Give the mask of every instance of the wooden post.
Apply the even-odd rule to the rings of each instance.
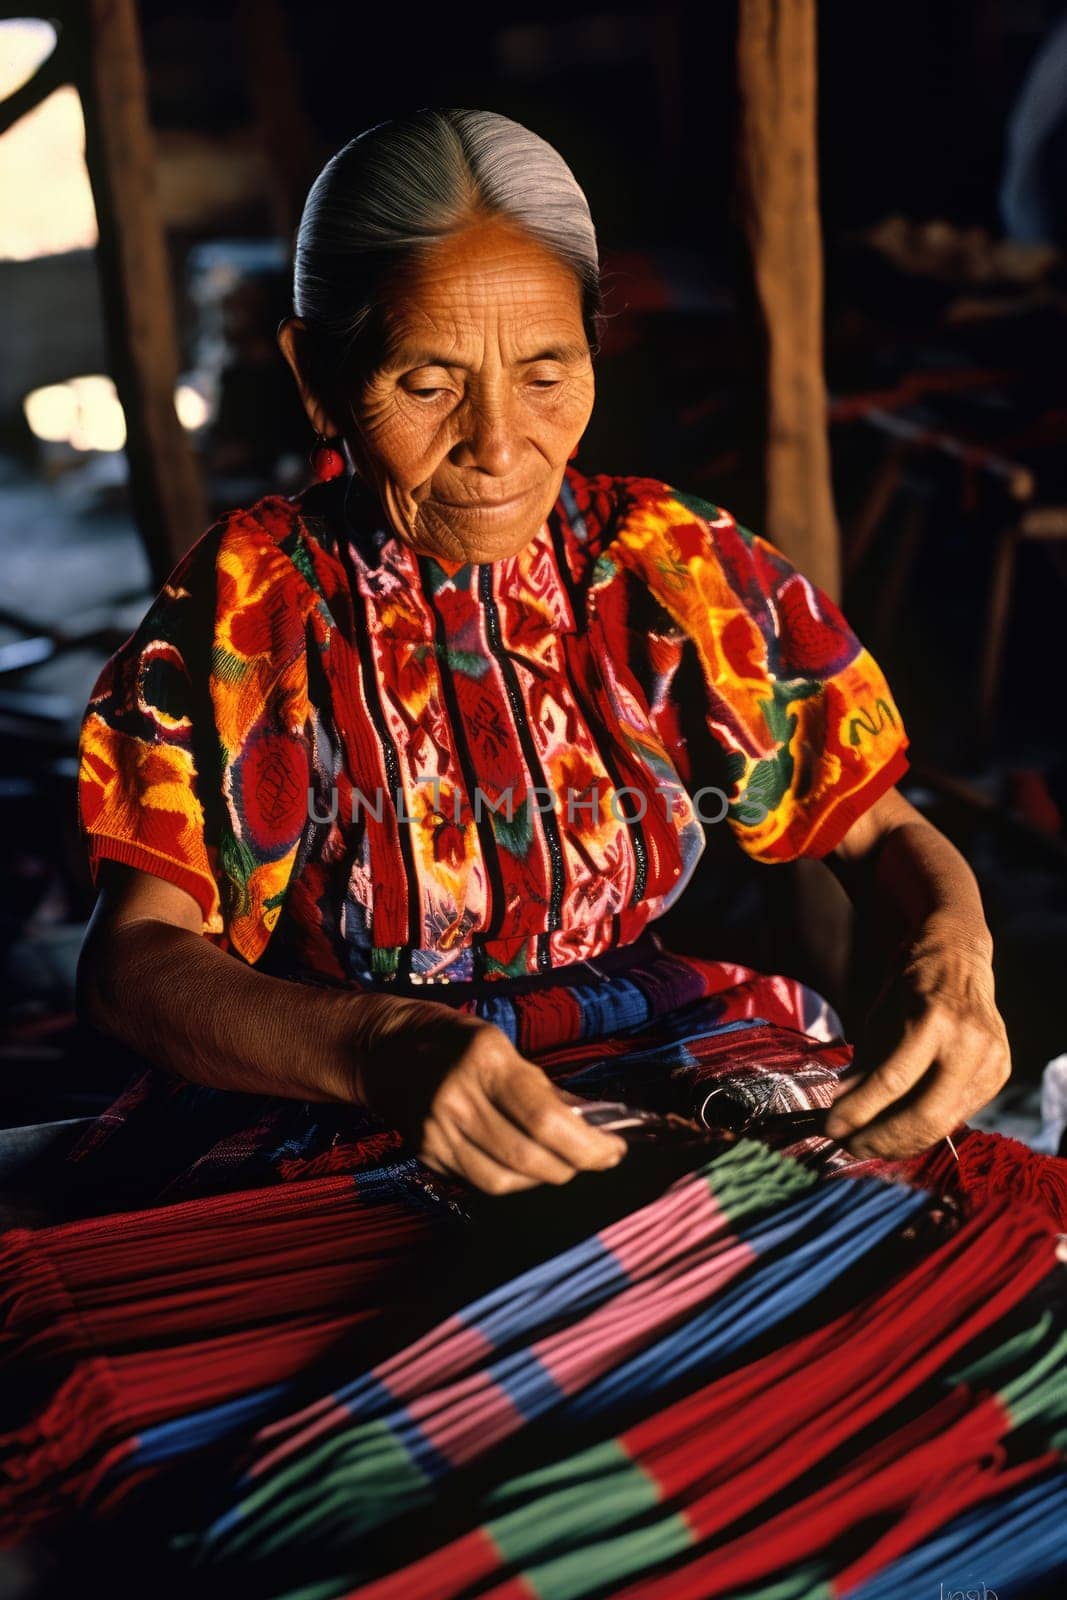
[[[80,0],[71,19],[75,36],[70,58],[82,102],[86,128],[86,159],[97,211],[101,291],[114,380],[126,417],[131,499],[156,580],[161,581],[207,526],[208,514],[196,457],[175,413],[174,391],[178,370],[178,352],[169,264],[157,202],[154,149],[148,121],[140,32],[134,0]]]
[[[823,268],[818,203],[816,116],[816,0],[739,0],[737,53],[739,118],[738,193],[740,222],[747,241],[766,371],[765,533],[805,574],[836,600],[840,594],[839,539],[832,492],[823,365]]]
[[[270,200],[276,229],[291,250],[303,205],[317,170],[314,138],[303,104],[287,20],[279,0],[238,0],[236,15],[237,30],[246,65],[246,81],[267,166]]]

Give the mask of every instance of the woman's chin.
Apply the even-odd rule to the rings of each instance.
[[[420,553],[451,561],[472,564],[489,563],[515,555],[534,539],[544,522],[544,517],[521,506],[490,508],[422,507],[413,544]]]

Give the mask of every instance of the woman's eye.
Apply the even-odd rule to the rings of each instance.
[[[424,403],[433,402],[452,393],[454,385],[450,381],[446,373],[428,372],[421,376],[414,372],[405,375],[401,380],[401,385],[405,393]]]

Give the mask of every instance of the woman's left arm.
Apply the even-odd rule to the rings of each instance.
[[[866,1071],[861,1083],[838,1098],[825,1129],[855,1155],[897,1157],[915,1154],[942,1139],[998,1093],[1011,1073],[1007,1033],[994,999],[993,946],[974,875],[961,853],[894,788],[856,821],[827,860],[857,906],[875,915],[889,955],[885,981],[871,1011],[859,1066]]]

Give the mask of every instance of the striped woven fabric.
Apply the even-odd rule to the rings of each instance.
[[[257,1192],[244,1192],[137,1213],[90,1219],[36,1232],[12,1231],[0,1240],[0,1394],[0,1540],[83,1502],[99,1482],[159,1464],[152,1445],[162,1424],[175,1432],[182,1453],[201,1448],[217,1433],[236,1427],[341,1338],[362,1338],[390,1307],[401,1307],[433,1232],[420,1212],[394,1203],[368,1201],[350,1178],[336,1177]]]
[[[8,1235],[13,1281],[27,1284],[7,1315],[9,1353],[42,1366],[63,1354],[81,1380],[37,1432],[32,1461],[26,1429],[4,1440],[9,1492],[50,1447],[49,1472],[21,1496],[7,1538],[47,1502],[53,1520],[75,1506],[119,1525],[139,1512],[138,1488],[176,1459],[224,1441],[232,1487],[197,1531],[174,1537],[167,1557],[252,1595],[841,1595],[909,1558],[985,1507],[973,1527],[1002,1566],[1023,1518],[1033,1572],[1047,1576],[1067,1436],[1067,1356],[1056,1232],[1036,1208],[995,1195],[965,1208],[900,1183],[842,1175],[828,1183],[803,1163],[750,1140],[685,1147],[700,1164],[636,1208],[455,1309],[419,1337],[359,1370],[369,1339],[356,1317],[307,1317],[315,1271],[352,1251],[352,1279],[383,1307],[391,1275],[419,1233],[438,1252],[458,1236],[451,1212],[436,1229],[413,1211],[366,1202],[350,1180],[324,1180],[143,1212],[129,1221],[125,1321],[116,1271],[122,1230],[99,1220],[47,1231],[88,1324],[83,1332],[55,1317],[54,1288],[14,1255],[32,1241]],[[244,1316],[244,1337],[190,1339],[195,1301]],[[171,1338],[141,1352],[141,1390],[121,1358],[83,1360],[86,1333],[116,1349]],[[332,1343],[354,1376],[309,1398],[309,1379]],[[287,1271],[310,1293],[289,1318],[271,1298]],[[274,1382],[239,1353],[262,1320]],[[171,1260],[171,1292],[135,1299],[135,1268],[156,1291]]]
[[[828,1104],[851,1048],[805,1031],[807,993],[787,981],[644,949],[625,970],[539,991],[493,995],[496,1015],[562,1086],[588,1100],[618,1100],[662,1121],[663,1143],[635,1143],[619,1170],[503,1202],[481,1199],[420,1169],[389,1132],[361,1114],[215,1095],[145,1073],[98,1127],[67,1174],[102,1214],[0,1239],[0,1363],[9,1382],[0,1385],[0,1542],[57,1541],[81,1583],[80,1536],[99,1528],[114,1596],[116,1550],[137,1551],[128,1591],[140,1597],[170,1573],[179,1592],[322,1600],[343,1594],[414,1596],[747,1595],[756,1600],[871,1593],[878,1600],[1005,1574],[1014,1597],[1055,1570],[1063,1498],[1064,1304],[1058,1234],[1067,1229],[1064,1163],[971,1128],[912,1163],[859,1163],[809,1129],[780,1119]]]
[[[904,1185],[858,1181],[806,1184],[788,1159],[739,1144],[632,1218],[655,1260],[655,1227],[674,1211],[690,1241],[643,1278],[660,1316],[642,1321],[631,1275],[619,1271],[632,1230],[605,1230],[578,1250],[515,1279],[359,1381],[261,1430],[231,1504],[196,1536],[178,1542],[200,1562],[270,1573],[264,1593],[314,1600],[351,1593],[379,1600],[436,1600],[474,1594],[509,1600],[615,1593],[669,1597],[778,1593],[769,1583],[804,1570],[796,1595],[842,1595],[922,1547],[962,1513],[989,1505],[975,1531],[989,1535],[1017,1513],[1014,1498],[1061,1467],[1067,1435],[1067,1334],[1054,1235],[1038,1214],[1003,1199],[986,1202],[965,1220]],[[453,1491],[429,1528],[412,1514],[431,1505],[444,1478],[467,1478],[470,1496]],[[722,1267],[689,1298],[675,1292],[691,1266],[717,1259]],[[776,1200],[732,1218],[730,1192],[744,1209],[746,1182]],[[1044,1527],[1063,1498],[1049,1494]],[[411,1541],[434,1548],[409,1561]],[[523,1471],[508,1471],[514,1453],[527,1458]],[[521,1451],[500,1447],[521,1431]]]
[[[953,1518],[990,1501],[989,1536],[1011,1511],[1004,1498],[1060,1466],[1067,1430],[1064,1329],[1055,1236],[1039,1215],[1000,1197],[963,1218],[906,1186],[854,1179],[825,1185],[788,1159],[743,1142],[675,1184],[656,1202],[468,1306],[388,1362],[260,1430],[229,1504],[177,1547],[201,1562],[269,1573],[269,1595],[411,1597],[624,1594],[722,1595],[809,1565],[808,1594],[842,1594],[918,1547]],[[440,1510],[442,1483],[469,1479],[469,1494],[453,1489]],[[436,1505],[434,1517],[414,1534],[414,1514]],[[853,1546],[857,1525],[871,1530],[864,1551]],[[507,1462],[496,1484],[487,1461]]]

